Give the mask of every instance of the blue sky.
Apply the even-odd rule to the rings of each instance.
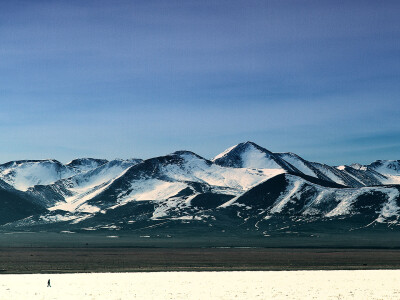
[[[65,162],[77,157],[125,158],[132,157],[148,158],[182,149],[188,149],[208,158],[239,142],[251,140],[275,152],[294,152],[310,160],[334,164],[358,162],[368,163],[377,159],[400,159],[400,1],[98,1],[16,1],[0,1],[0,162],[18,159],[54,158]]]

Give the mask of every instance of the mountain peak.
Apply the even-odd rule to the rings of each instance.
[[[363,171],[367,170],[367,167],[358,163],[354,163],[349,166],[352,167],[354,169]]]
[[[252,145],[257,147],[261,147],[255,143],[251,141],[245,141],[247,142],[243,142],[239,144],[248,145]]]
[[[103,164],[108,162],[109,161],[105,159],[89,158],[91,157],[85,158],[80,158],[74,159],[65,165],[72,166],[84,164],[90,163],[94,162],[99,164]]]
[[[270,151],[250,141],[248,141],[236,145],[227,149],[223,152],[215,157],[212,161],[217,164],[222,166],[229,167],[243,168],[264,169],[282,169],[288,171],[294,171],[294,169],[278,156],[275,155]]]
[[[28,160],[12,161],[2,165],[0,165],[0,178],[15,188],[21,190],[25,190],[35,185],[45,185],[50,184],[60,179],[68,177],[76,174],[76,170],[73,169],[66,166],[54,159],[47,159],[45,160]]]
[[[213,158],[212,161],[215,161],[219,159],[228,155],[229,153],[233,152],[237,153],[240,152],[245,152],[249,150],[250,149],[256,149],[262,152],[271,153],[270,151],[260,146],[255,143],[250,141],[246,141],[235,145],[225,150],[224,151]]]
[[[180,157],[185,156],[189,156],[198,158],[203,159],[204,159],[204,158],[197,154],[191,151],[183,150],[178,150],[180,151],[176,151],[171,154],[171,155],[180,156]]]
[[[399,175],[400,173],[400,160],[378,160],[374,162],[367,166],[368,167],[382,174],[387,175]]]
[[[109,161],[104,159],[86,158],[77,158],[79,159],[75,159],[70,162],[66,164],[66,166],[71,167],[82,172],[86,172],[94,169],[108,162]]]

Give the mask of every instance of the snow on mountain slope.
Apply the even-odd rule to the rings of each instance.
[[[14,187],[19,190],[26,191],[28,188],[38,184],[45,185],[51,184],[58,180],[72,176],[80,172],[73,168],[65,166],[58,161],[50,159],[51,160],[31,160],[15,161],[0,165],[0,178]]]
[[[133,201],[141,201],[145,200],[158,201],[166,200],[176,195],[181,191],[188,187],[188,185],[182,182],[170,182],[162,180],[156,179],[149,179],[145,180],[139,180],[132,182],[131,187],[132,190],[129,194],[125,195],[119,199],[118,205],[122,205],[128,202]]]
[[[357,170],[366,171],[367,169],[367,167],[358,163],[354,163],[350,165],[351,168],[352,166],[352,168]],[[339,166],[336,168],[340,169],[344,169],[345,168],[344,164],[343,166]]]
[[[377,186],[375,185],[391,184],[396,182],[389,181],[387,176],[383,175],[372,169],[368,167],[356,164],[349,166],[344,165],[336,167],[332,167],[327,165],[314,162],[310,164],[320,172],[323,173],[330,181],[350,187]],[[319,175],[318,177],[322,179]]]
[[[363,185],[358,182],[359,181],[352,179],[354,178],[348,178],[348,176],[344,176],[342,172],[338,169],[324,164],[314,162],[310,163],[333,182],[346,186],[356,186],[358,187]]]
[[[342,189],[330,188],[320,188],[313,186],[318,191],[315,196],[310,198],[303,213],[304,215],[321,214],[325,217],[334,217],[358,214],[364,214],[367,216],[375,215],[374,219],[383,221],[394,216],[398,216],[398,208],[396,202],[399,198],[399,189],[388,187],[367,187]]]
[[[130,168],[122,175],[108,186],[99,194],[87,202],[88,205],[96,206],[102,209],[114,208],[132,201],[152,200],[153,201],[166,201],[171,198],[177,199],[181,202],[185,202],[188,198],[205,192],[210,193],[233,195],[237,195],[257,184],[284,171],[282,169],[264,170],[256,170],[250,169],[221,167],[189,151],[178,151],[169,155],[146,160]]]
[[[300,192],[300,190],[304,182],[301,180],[289,180],[289,185],[286,190],[286,193],[282,194],[277,200],[274,204],[275,205],[271,208],[270,213],[274,214],[275,213],[280,213],[284,207],[289,203],[296,194],[296,193]],[[291,178],[293,177],[288,177]]]
[[[317,173],[314,167],[305,160],[293,153],[277,153],[280,157],[281,158],[295,167],[304,174],[310,176],[314,177],[318,177],[316,173]]]
[[[274,216],[281,215],[294,217],[295,216],[309,218],[322,218],[349,217],[358,215],[362,215],[368,220],[381,223],[385,222],[398,223],[400,220],[400,187],[382,187],[342,188],[323,186],[309,181],[296,175],[283,174],[266,181],[255,187],[242,195],[231,200],[220,206],[220,208],[228,208],[234,206],[245,208],[245,213],[250,211],[249,217],[255,217],[250,209],[256,209],[257,215],[264,220],[268,220]]]
[[[386,178],[387,179],[381,180],[383,184],[400,184],[400,160],[378,160],[374,162],[367,166],[367,168],[371,169],[385,176]]]
[[[354,165],[350,166],[344,166],[342,172],[350,176],[356,180],[357,180],[365,186],[373,186],[380,185],[384,184],[387,180],[388,178],[372,169],[367,167],[363,167],[359,165]]]
[[[373,169],[378,172],[385,175],[400,175],[400,160],[378,160],[367,166],[372,169]]]
[[[280,157],[288,162],[295,167],[304,174],[310,176],[321,179],[322,180],[334,182],[345,186],[354,187],[358,187],[372,185],[378,185],[382,183],[375,177],[379,177],[379,174],[372,174],[361,168],[357,166],[353,167],[343,166],[336,167],[332,167],[327,165],[314,162],[310,162],[305,160],[299,156],[293,153],[279,153]]]
[[[400,209],[397,203],[400,199],[399,197],[400,193],[398,188],[386,187],[364,187],[360,188],[341,189],[329,188],[317,188],[318,192],[315,196],[310,199],[302,215],[310,215],[322,213],[324,217],[336,217],[359,214],[365,214],[365,216],[374,216],[375,221],[380,222],[390,221],[394,216],[397,220],[400,216],[399,211]],[[328,207],[332,207],[327,212],[326,208]]]
[[[384,175],[388,178],[384,180],[381,180],[382,184],[386,185],[395,184],[400,185],[400,176],[398,175]]]
[[[251,142],[246,142],[231,147],[215,157],[213,160],[218,165],[239,168],[256,168],[282,169],[288,172],[302,174],[318,178],[322,180],[334,182],[345,186],[352,187],[373,186],[391,184],[400,184],[400,161],[378,161],[368,166],[363,166],[359,164],[355,164],[348,166],[343,166],[335,167],[315,162],[310,162],[293,153],[273,153]]]
[[[0,189],[4,190],[3,195],[16,195],[44,209],[45,215],[35,216],[25,224],[60,222],[69,220],[75,224],[95,224],[99,219],[115,225],[120,217],[148,222],[164,219],[173,220],[200,220],[206,221],[208,217],[225,220],[238,216],[240,224],[253,218],[257,228],[270,218],[286,218],[300,218],[307,220],[345,218],[358,218],[368,222],[397,224],[400,219],[399,187],[388,184],[400,183],[400,161],[378,161],[366,166],[357,164],[335,167],[308,161],[293,153],[273,153],[251,142],[247,142],[231,147],[210,161],[190,151],[178,151],[171,154],[144,160],[106,160],[87,158],[76,159],[65,165],[55,160],[10,162],[0,166]]]
[[[363,210],[368,207],[369,204],[377,208],[373,213],[377,214],[376,222],[383,222],[393,217],[399,218],[399,213],[400,209],[397,203],[400,194],[398,189],[394,188],[378,187],[365,187],[363,188],[349,190],[335,191],[335,199],[339,202],[337,206],[329,212],[324,215],[327,217],[342,216],[357,213],[357,206],[362,200],[361,199],[371,196],[371,203],[367,203]],[[383,200],[376,196],[377,194],[383,195]],[[321,199],[326,200],[326,197]]]
[[[223,166],[228,167],[243,168],[266,169],[282,169],[286,171],[291,171],[295,172],[298,171],[297,169],[271,152],[251,142],[244,142],[246,143],[241,143],[226,150],[220,154],[215,157],[212,161],[217,164]]]
[[[86,172],[95,169],[104,164],[108,162],[109,161],[104,159],[86,158],[78,158],[80,159],[75,159],[70,162],[66,164],[66,166],[71,167],[80,171],[81,172]]]
[[[381,223],[391,218],[395,217],[398,219],[395,221],[399,221],[400,209],[399,204],[400,206],[399,199],[400,192],[398,189],[392,188],[390,189],[385,191],[388,196],[388,200],[382,208],[380,212],[380,214],[377,220],[377,222]]]
[[[230,153],[230,152],[240,145],[241,144],[237,144],[237,145],[232,146],[228,148],[213,158],[212,161],[214,162],[219,159],[224,157]]]
[[[343,187],[340,185],[308,176],[302,175],[295,175],[283,173],[267,180],[249,190],[237,197],[232,199],[221,206],[222,207],[227,207],[233,205],[244,205],[250,207],[262,209],[270,208],[275,212],[281,212],[283,208],[303,194],[307,194],[308,197],[314,193],[314,191],[310,191],[310,187],[322,190],[326,188],[338,188]]]
[[[185,153],[177,153],[182,159],[182,164],[170,164],[162,167],[162,171],[165,175],[174,180],[200,182],[205,183],[211,186],[216,186],[236,189],[241,192],[246,190],[264,180],[284,172],[282,169],[264,169],[256,170],[241,168],[228,168],[213,164],[201,157],[194,155],[189,152]]]
[[[400,184],[400,163],[397,161],[377,161],[367,166],[355,163],[348,166],[344,165],[336,167],[343,175],[356,181],[363,186],[372,186],[381,185],[396,184]],[[348,182],[347,185],[351,186],[351,182]]]
[[[247,142],[239,144],[228,149],[216,156],[213,160],[217,165],[239,168],[249,168],[260,169],[264,168],[273,169],[281,169],[291,173],[302,174],[313,177],[351,187],[357,187],[396,183],[396,180],[390,179],[369,168],[356,165],[352,166],[342,166],[337,168],[315,162],[310,162],[293,153],[273,153],[251,142]]]
[[[99,209],[84,205],[86,201],[94,197],[100,193],[114,180],[121,176],[128,169],[132,166],[143,161],[139,159],[122,160],[118,159],[101,165],[97,168],[57,182],[53,186],[53,190],[60,192],[64,198],[64,201],[59,202],[54,207],[48,208],[51,210],[56,210],[58,209],[70,211],[80,211],[89,212],[98,211]]]

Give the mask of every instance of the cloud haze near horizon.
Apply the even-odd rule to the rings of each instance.
[[[251,140],[274,152],[294,152],[310,160],[334,164],[358,162],[367,163],[377,159],[400,159],[400,100],[400,3],[396,1],[124,1],[18,1],[0,2],[0,162],[18,159],[54,158],[65,161],[78,157],[136,157],[147,158],[182,149],[190,150],[208,158],[239,142]]]

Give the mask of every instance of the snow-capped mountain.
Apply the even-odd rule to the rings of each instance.
[[[45,208],[37,204],[35,204],[29,196],[22,192],[17,190],[7,183],[0,179],[0,224],[3,224],[12,221],[25,218],[35,214],[39,214],[47,212]]]
[[[138,226],[145,228],[168,226],[191,223],[204,226],[235,227],[262,233],[277,230],[282,222],[289,224],[315,224],[319,222],[339,222],[337,226],[350,222],[351,226],[371,227],[379,224],[391,227],[399,225],[400,207],[399,186],[394,184],[400,183],[400,161],[377,161],[369,165],[332,166],[308,161],[293,153],[274,153],[251,142],[244,142],[228,149],[210,161],[190,151],[178,151],[171,154],[144,160],[136,159],[111,161],[89,158],[73,160],[65,165],[55,160],[10,162],[0,166],[0,198],[3,202],[4,212],[15,211],[8,217],[0,220],[4,227],[42,228],[55,228],[103,230],[138,230]],[[14,208],[23,205],[27,210],[22,213],[16,213]],[[7,199],[16,199],[11,202]]]
[[[45,185],[50,184],[58,180],[72,176],[80,172],[77,169],[64,165],[58,161],[53,159],[47,160],[31,160],[13,161],[0,165],[0,178],[17,189],[25,191],[30,187],[40,184]]]
[[[400,160],[377,160],[369,165],[364,167],[366,168],[375,171],[383,175],[387,178],[384,180],[382,180],[383,183],[388,184],[400,184]]]
[[[108,162],[109,161],[104,159],[86,158],[78,158],[80,159],[75,159],[65,165],[69,167],[79,170],[81,172],[86,172],[94,169]]]
[[[67,211],[72,211],[76,210],[83,211],[90,211],[94,208],[85,205],[85,202],[100,193],[113,181],[129,168],[134,165],[143,161],[139,159],[130,159],[128,160],[116,159],[97,166],[92,169],[88,168],[86,163],[85,170],[73,176],[59,180],[49,185],[37,185],[28,189],[27,193],[33,196],[43,205],[51,209],[63,209]]]
[[[175,206],[179,204],[190,204],[190,200],[199,194],[208,193],[227,195],[238,195],[255,185],[282,172],[282,170],[261,170],[226,168],[217,165],[189,151],[179,151],[169,155],[150,159],[131,167],[125,172],[111,183],[102,193],[91,199],[86,203],[99,209],[120,206],[132,201],[142,201],[146,200],[157,201],[166,201],[164,204]],[[154,218],[158,215],[156,211]]]
[[[358,164],[354,164],[350,166],[342,166],[336,167],[316,162],[310,162],[293,153],[274,153],[251,142],[244,142],[229,148],[214,158],[213,162],[222,166],[239,168],[272,169],[280,169],[284,171],[299,174],[315,177],[324,180],[333,182],[350,187],[357,187],[387,184],[396,184],[400,183],[400,165],[399,161],[378,161],[368,166],[362,166]]]
[[[245,207],[247,211],[254,209],[258,210],[257,219],[261,222],[267,221],[274,217],[283,215],[298,218],[326,218],[362,216],[370,219],[371,222],[392,222],[397,223],[399,220],[400,202],[400,186],[349,188],[344,189],[337,185],[326,182],[319,181],[288,174],[282,174],[271,179],[246,192],[246,193],[223,204],[222,207],[226,208],[233,205],[241,207]],[[250,215],[247,217],[254,217],[254,215]]]
[[[286,161],[280,158],[279,155],[276,155],[268,150],[257,145],[257,144],[248,141],[248,142],[238,144],[226,150],[220,154],[214,157],[212,161],[218,165],[226,167],[242,168],[265,169],[282,169],[286,171],[291,171],[296,172],[298,170]]]

